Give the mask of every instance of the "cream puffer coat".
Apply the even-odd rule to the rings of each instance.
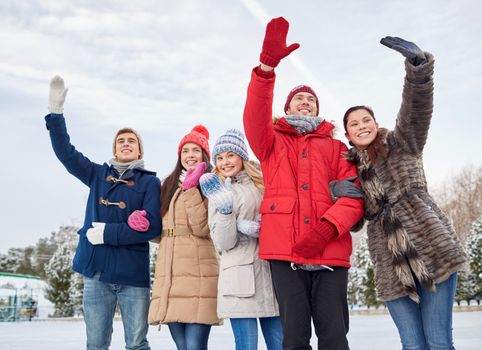
[[[257,189],[249,176],[245,171],[241,171],[237,176],[232,178],[232,189],[234,200],[232,213],[226,215],[219,213],[210,201],[209,206],[209,225],[215,246],[220,255],[220,263],[217,312],[220,318],[248,318],[271,317],[280,315],[272,284],[270,268],[268,262],[258,257],[258,239],[241,234],[237,229],[237,220],[260,220],[259,209],[263,194]]]
[[[193,188],[184,192],[179,188],[172,197],[168,212],[163,218],[163,228],[155,269],[155,278],[152,290],[152,298],[149,310],[148,321],[151,325],[163,324],[175,322],[216,325],[221,323],[216,314],[218,273],[218,258],[210,236],[207,221],[207,200],[202,198],[198,188]]]

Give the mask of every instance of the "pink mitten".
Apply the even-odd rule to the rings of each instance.
[[[150,224],[149,220],[146,217],[146,211],[144,210],[135,210],[128,218],[128,224],[130,228],[136,231],[142,232],[146,232],[149,228]]]
[[[198,186],[200,177],[204,174],[206,167],[206,162],[202,162],[197,164],[195,168],[190,168],[187,172],[184,180],[181,186],[182,190],[185,191],[194,187]]]

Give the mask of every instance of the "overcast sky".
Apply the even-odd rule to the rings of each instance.
[[[63,77],[69,90],[64,111],[72,143],[93,161],[103,163],[111,157],[111,142],[116,130],[124,126],[135,127],[144,138],[146,168],[157,171],[161,179],[174,168],[178,142],[195,124],[203,123],[211,132],[211,143],[228,128],[242,128],[242,114],[251,68],[257,64],[266,24],[270,18],[283,16],[291,23],[287,43],[299,42],[302,46],[277,68],[274,112],[281,116],[284,101],[290,89],[299,84],[310,84],[319,95],[321,115],[339,126],[337,136],[343,139],[341,118],[345,110],[352,105],[365,104],[372,106],[381,125],[392,129],[400,104],[404,72],[402,55],[379,44],[379,40],[386,35],[399,36],[412,41],[435,55],[435,111],[424,156],[426,174],[431,188],[436,187],[467,165],[481,166],[482,126],[482,2],[475,0],[447,1],[402,0],[398,1],[254,1],[190,0],[168,1],[123,1],[1,0],[0,6],[0,122],[6,166],[1,173],[1,215],[0,252],[4,254],[8,248],[32,245],[62,225],[82,222],[88,189],[64,169],[53,153],[43,119],[46,114],[50,78],[57,73]]]

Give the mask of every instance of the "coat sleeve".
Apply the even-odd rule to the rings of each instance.
[[[272,116],[273,91],[274,87],[275,77],[267,79],[261,77],[256,74],[257,68],[252,71],[251,80],[247,92],[247,97],[243,117],[244,128],[247,140],[256,157],[261,161],[267,158],[271,152],[274,142],[275,137],[273,127]]]
[[[234,212],[230,214],[222,214],[217,211],[213,203],[211,201],[208,206],[209,218],[209,226],[212,239],[216,248],[218,252],[227,251],[235,247],[238,241],[238,236],[237,227],[236,216]]]
[[[422,153],[424,147],[426,142],[433,111],[433,81],[434,59],[432,55],[426,51],[427,63],[417,66],[412,65],[407,59],[405,62],[406,75],[405,77],[402,98],[402,103],[397,118],[394,134],[396,142],[408,152],[415,155]]]
[[[76,150],[74,146],[70,142],[70,138],[67,131],[64,115],[50,114],[45,117],[46,125],[50,136],[51,142],[54,152],[57,157],[67,170],[70,173],[76,177],[86,185],[90,187],[90,183],[93,177],[96,167],[101,167],[101,165],[92,162],[80,152]]]
[[[127,223],[106,223],[104,231],[104,243],[116,246],[137,244],[147,242],[159,236],[162,231],[162,224],[160,216],[160,180],[156,177],[153,176],[147,187],[141,210],[145,210],[147,215],[146,216],[150,223],[148,231],[142,233],[131,229]]]
[[[356,198],[341,197],[324,213],[322,219],[326,219],[337,228],[338,236],[346,233],[363,217],[363,208],[364,200]],[[348,148],[341,142],[336,140],[335,142],[337,143],[334,166],[336,170],[336,180],[340,181],[350,177],[357,176],[356,167],[345,159],[344,155]]]
[[[194,187],[184,192],[181,197],[184,202],[187,216],[189,224],[190,225],[194,235],[203,238],[209,237],[208,214],[208,205],[207,200],[202,198],[201,194],[198,188]]]

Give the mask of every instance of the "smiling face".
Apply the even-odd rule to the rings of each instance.
[[[306,92],[300,92],[295,94],[291,100],[288,108],[286,112],[289,115],[300,115],[311,116],[315,117],[317,114],[316,97],[310,93]]]
[[[184,169],[187,170],[190,168],[194,168],[198,163],[202,162],[202,148],[198,145],[194,143],[187,143],[183,145],[180,153],[181,163]]]
[[[215,162],[216,168],[219,173],[225,177],[232,177],[237,175],[243,168],[243,159],[239,155],[235,153],[230,151],[226,151],[216,155]]]
[[[348,140],[356,147],[359,149],[365,149],[373,142],[377,135],[378,129],[378,124],[372,116],[367,110],[362,108],[363,109],[358,109],[349,113],[347,117],[346,130],[347,131],[345,135]]]
[[[117,160],[121,163],[125,163],[130,162],[134,160],[140,159],[141,155],[138,137],[133,133],[128,132],[126,133],[122,133],[117,136],[115,142],[115,156]]]

